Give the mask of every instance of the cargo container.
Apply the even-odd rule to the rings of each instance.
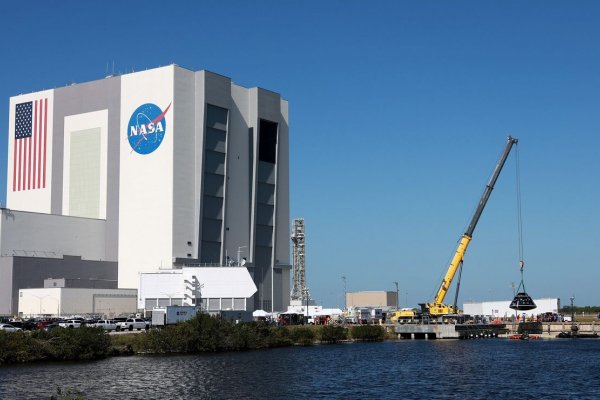
[[[152,311],[152,325],[155,326],[171,325],[186,321],[195,317],[199,310],[197,307],[191,306],[168,306],[166,307],[155,307]]]

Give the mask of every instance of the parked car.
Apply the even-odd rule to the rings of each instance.
[[[95,327],[100,327],[108,331],[113,331],[117,329],[117,324],[112,320],[99,320],[93,324],[89,325]]]
[[[56,328],[60,328],[59,321],[55,321],[45,326],[43,329],[49,332]]]
[[[15,332],[23,330],[10,324],[8,324],[2,323],[4,324],[0,324],[0,330],[8,332]]]
[[[52,324],[52,321],[45,320],[41,320],[36,322],[36,328],[41,329],[45,329],[48,325]]]
[[[143,319],[137,318],[129,318],[125,321],[120,323],[120,330],[131,330],[135,329],[139,330],[146,329],[146,323]]]
[[[59,323],[59,326],[63,328],[80,328],[82,324],[82,320],[76,319],[71,319],[69,320],[60,321]]]
[[[116,317],[112,319],[116,325],[116,331],[120,331],[121,329],[121,323],[126,321],[127,319],[127,317]]]
[[[20,320],[16,320],[7,322],[9,324],[22,330],[31,330],[36,329],[36,326],[35,321],[31,320],[22,321]]]

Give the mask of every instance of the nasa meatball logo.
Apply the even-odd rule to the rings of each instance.
[[[170,103],[163,112],[157,105],[151,103],[147,103],[138,107],[131,115],[127,131],[127,137],[132,150],[139,154],[145,155],[153,152],[159,147],[163,140],[166,133],[167,128],[165,116],[171,105]]]

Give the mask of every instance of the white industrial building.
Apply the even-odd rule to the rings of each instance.
[[[544,298],[542,299],[534,299],[534,303],[538,306],[534,309],[526,311],[515,311],[509,307],[511,302],[510,300],[502,301],[471,302],[463,304],[463,312],[466,314],[476,316],[485,316],[493,318],[510,318],[517,315],[521,317],[524,313],[527,317],[536,316],[548,312],[557,314],[560,307],[560,300],[557,298]]]
[[[95,315],[111,318],[121,315],[135,314],[137,310],[137,290],[133,289],[74,288],[62,287],[49,288],[25,289],[19,290],[19,315],[28,317],[41,316],[61,317]]]
[[[257,288],[248,271],[245,267],[186,267],[179,269],[163,270],[139,274],[139,291],[137,307],[147,312],[156,307],[177,306],[197,306],[208,312],[216,312],[229,310],[238,311],[252,311],[251,297],[257,292]]]
[[[241,258],[257,289],[250,301],[249,309],[285,310],[289,303],[290,283],[289,230],[289,167],[288,104],[279,94],[259,88],[243,88],[229,78],[206,71],[193,71],[174,65],[12,97],[9,102],[7,200],[0,223],[0,316],[17,314],[19,289],[42,288],[44,279],[57,278],[110,281],[113,288],[137,288],[140,272],[187,266],[220,265],[241,265]]]

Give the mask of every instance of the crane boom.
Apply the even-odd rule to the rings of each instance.
[[[445,276],[438,290],[433,303],[428,303],[424,305],[425,311],[432,315],[453,314],[459,312],[453,306],[442,304],[459,266],[462,262],[467,249],[472,239],[472,235],[484,209],[501,171],[511,150],[512,146],[518,143],[518,139],[509,136],[503,152],[482,195],[477,208],[465,233],[462,235],[455,253],[451,261]]]

